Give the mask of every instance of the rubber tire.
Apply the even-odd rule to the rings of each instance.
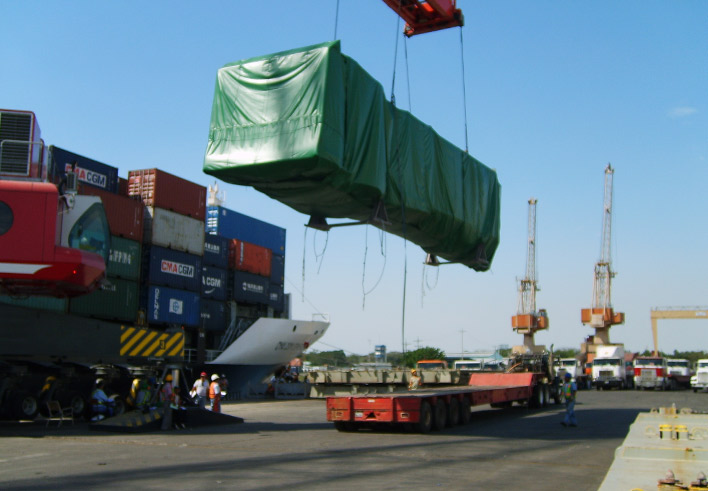
[[[459,425],[466,425],[470,423],[471,419],[471,404],[468,398],[463,398],[460,405],[459,420]]]
[[[34,420],[39,410],[39,403],[36,397],[25,392],[18,392],[13,397],[12,402],[13,414],[17,419],[24,420]]]
[[[447,418],[448,412],[447,405],[443,400],[438,399],[437,403],[434,409],[434,415],[433,428],[438,431],[444,429],[447,423]]]
[[[543,387],[543,392],[544,396],[543,407],[547,407],[550,403],[550,388],[548,384],[544,384]]]
[[[553,387],[553,400],[556,405],[560,404],[562,400],[562,387],[559,385],[557,385]]]
[[[453,397],[448,405],[447,424],[448,428],[460,424],[460,406],[458,400]]]
[[[63,392],[58,394],[57,399],[60,403],[62,408],[72,408],[74,417],[78,417],[83,415],[86,410],[87,406],[86,402],[79,392],[75,391],[69,392]]]
[[[416,424],[416,428],[418,432],[425,434],[429,433],[432,427],[433,420],[433,416],[432,409],[430,405],[427,401],[422,401],[420,407],[419,416],[419,420]]]

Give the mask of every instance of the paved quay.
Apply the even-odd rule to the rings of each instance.
[[[33,423],[0,422],[0,490],[42,489],[230,489],[249,490],[272,489],[356,489],[510,489],[543,490],[554,489],[597,490],[610,466],[616,449],[621,444],[638,413],[675,403],[677,408],[687,407],[708,412],[708,393],[635,391],[580,391],[576,410],[579,422],[578,428],[561,427],[563,405],[533,411],[520,406],[507,409],[473,408],[472,424],[423,435],[396,431],[339,433],[326,420],[324,400],[271,401],[226,403],[223,411],[246,419],[244,424],[138,434],[90,431],[86,423],[46,429],[40,420]],[[657,469],[659,479],[666,469]]]

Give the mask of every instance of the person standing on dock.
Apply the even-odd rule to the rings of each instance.
[[[408,389],[411,390],[417,390],[421,385],[421,378],[418,374],[416,369],[414,368],[412,369],[411,370],[411,375],[409,380]]]
[[[210,384],[207,378],[207,373],[201,371],[200,378],[195,381],[192,388],[191,394],[193,398],[195,398],[199,408],[204,409],[206,408],[206,403]]]
[[[577,426],[577,422],[574,409],[575,405],[577,389],[576,383],[572,381],[571,373],[565,373],[565,381],[563,385],[563,394],[565,399],[566,411],[565,416],[560,425],[575,427]]]
[[[212,411],[216,412],[220,412],[221,390],[219,383],[219,375],[214,373],[211,377],[211,383],[209,387],[209,393],[210,407]]]

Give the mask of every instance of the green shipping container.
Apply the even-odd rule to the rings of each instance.
[[[64,298],[47,297],[43,296],[17,297],[13,297],[4,295],[0,295],[0,302],[16,306],[60,313],[66,313],[68,308],[69,301]]]
[[[131,280],[138,280],[140,276],[141,260],[141,246],[140,242],[135,241],[116,236],[111,236],[111,245],[109,259],[107,266],[106,276]]]
[[[70,313],[78,315],[131,323],[136,322],[139,297],[138,281],[131,281],[113,277],[106,277],[107,283],[103,288],[86,295],[74,298],[70,302]]]
[[[212,110],[209,138],[203,168],[204,172],[230,183],[250,186],[302,213],[313,216],[367,220],[380,204],[384,204],[390,224],[373,224],[416,243],[427,252],[481,271],[489,269],[499,241],[501,191],[496,172],[441,137],[430,127],[388,101],[381,85],[353,60],[340,52],[340,45],[337,41],[241,61],[227,65],[218,71]]]

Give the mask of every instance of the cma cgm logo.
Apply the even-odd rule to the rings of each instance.
[[[107,176],[93,171],[76,166],[74,169],[74,171],[77,176],[78,180],[89,183],[102,188],[106,188],[107,184]],[[65,172],[71,171],[71,164],[65,162]]]
[[[193,278],[195,273],[195,267],[191,265],[184,264],[171,261],[167,260],[161,260],[161,272],[191,278]]]
[[[202,276],[202,280],[203,290],[205,294],[209,295],[213,294],[216,289],[222,289],[222,280],[219,278],[207,276]]]

